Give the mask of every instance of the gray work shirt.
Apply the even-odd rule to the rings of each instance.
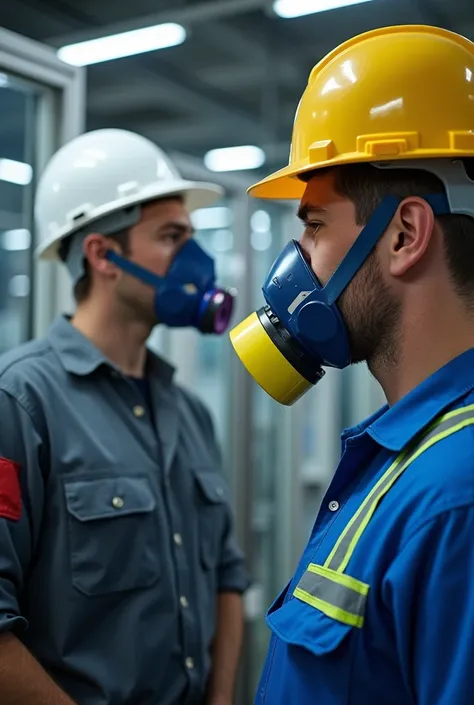
[[[173,370],[165,361],[149,353],[149,377],[153,411],[151,415],[138,387],[115,368],[65,317],[56,320],[45,339],[30,342],[0,358],[0,456],[18,462],[22,494],[22,512],[20,520],[0,518],[0,631],[14,631],[56,681],[79,705],[202,705],[210,668],[210,649],[215,629],[216,594],[228,591],[244,592],[248,581],[233,533],[232,519],[210,415],[199,400],[172,382]]]

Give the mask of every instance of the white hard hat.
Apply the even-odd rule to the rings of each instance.
[[[223,195],[223,189],[218,185],[184,180],[173,163],[159,147],[149,140],[135,133],[118,129],[103,129],[83,134],[66,144],[53,156],[40,178],[35,196],[35,219],[39,244],[36,254],[43,259],[58,259],[58,249],[63,240],[96,220],[125,208],[170,195],[182,195],[189,211],[211,205]]]

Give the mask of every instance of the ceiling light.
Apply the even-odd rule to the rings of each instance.
[[[9,280],[8,290],[11,297],[19,298],[28,296],[30,292],[30,278],[26,275],[16,275]]]
[[[32,167],[28,164],[25,163],[7,159],[0,159],[0,180],[23,186],[29,185],[32,179],[33,173]]]
[[[211,208],[204,208],[194,211],[191,215],[192,224],[196,230],[204,230],[225,229],[232,225],[232,211],[226,207],[213,207]]]
[[[274,12],[279,16],[286,19],[294,18],[316,13],[364,3],[372,0],[275,0],[273,7]]]
[[[258,168],[264,164],[266,157],[262,149],[256,146],[249,145],[211,150],[205,155],[204,160],[205,166],[210,170],[216,172],[222,172],[246,170],[250,170]]]
[[[31,243],[31,234],[29,230],[25,229],[16,229],[3,232],[3,249],[10,251],[16,251],[29,250]]]
[[[65,46],[59,49],[57,53],[59,58],[66,63],[76,66],[84,66],[171,47],[183,43],[186,38],[186,30],[180,25],[172,22],[153,26],[95,39]]]
[[[271,229],[271,220],[270,216],[265,210],[259,210],[254,212],[251,218],[251,227],[254,232],[260,233],[269,232]]]
[[[269,231],[262,232],[254,231],[251,234],[251,245],[254,250],[261,252],[265,251],[269,249],[272,243],[272,233]]]
[[[227,229],[215,230],[212,237],[212,250],[217,253],[223,253],[232,250],[234,242],[233,232]]]

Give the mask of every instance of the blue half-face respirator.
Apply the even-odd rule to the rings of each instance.
[[[229,326],[234,304],[234,295],[232,290],[216,286],[215,267],[214,260],[198,244],[195,240],[189,240],[178,252],[165,276],[159,276],[111,250],[106,253],[107,259],[126,272],[154,288],[155,292],[154,306],[156,317],[159,322],[171,327],[193,327],[204,333],[222,334]]]
[[[392,220],[402,199],[388,195],[382,201],[328,282],[323,286],[306,260],[298,241],[290,241],[272,266],[262,289],[266,305],[237,326],[230,334],[234,349],[249,372],[265,391],[282,404],[291,405],[323,377],[323,367],[344,368],[352,362],[348,332],[337,303],[339,298],[368,257]],[[431,205],[435,215],[451,213],[447,197],[443,195],[431,195],[423,198]]]

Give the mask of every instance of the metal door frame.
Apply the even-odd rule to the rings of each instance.
[[[54,49],[0,27],[0,70],[10,76],[36,86],[42,91],[36,128],[36,144],[35,177],[36,181],[49,159],[59,147],[85,130],[85,84],[86,73],[84,69],[71,66],[59,60]],[[34,337],[41,336],[70,296],[71,285],[64,268],[34,261],[33,272],[32,301],[33,311],[31,332]],[[33,244],[35,239],[33,226]]]

